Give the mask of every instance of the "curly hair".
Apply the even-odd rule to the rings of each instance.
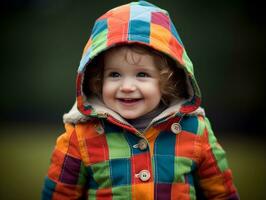
[[[162,96],[162,102],[168,106],[172,100],[177,99],[185,99],[189,98],[187,82],[186,81],[186,75],[184,69],[176,62],[168,56],[162,53],[147,46],[136,44],[131,44],[129,45],[121,45],[113,47],[110,49],[119,48],[127,48],[129,51],[126,53],[125,58],[128,62],[128,56],[127,54],[131,51],[143,55],[147,54],[153,56],[155,65],[159,71],[160,75],[159,81],[160,89]],[[102,85],[104,66],[104,52],[94,58],[86,67],[83,84],[83,90],[84,94],[88,97],[92,95],[97,95],[100,99],[102,95]],[[140,60],[129,59],[134,61],[136,65]]]

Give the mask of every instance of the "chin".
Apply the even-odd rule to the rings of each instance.
[[[129,120],[132,120],[138,118],[136,117],[124,116],[122,117]]]
[[[123,118],[131,120],[138,118],[140,116],[132,115],[121,115]]]

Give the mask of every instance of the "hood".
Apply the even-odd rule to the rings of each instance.
[[[98,115],[91,103],[84,93],[82,87],[86,68],[93,67],[90,63],[97,55],[116,45],[137,43],[143,45],[145,45],[159,51],[169,56],[183,68],[187,76],[187,81],[190,97],[190,98],[183,102],[179,110],[179,114],[185,114],[190,113],[198,109],[201,101],[200,91],[194,75],[192,63],[187,55],[183,44],[176,30],[174,25],[169,16],[168,12],[156,6],[145,1],[139,1],[123,5],[110,10],[96,20],[90,37],[84,49],[78,70],[76,87],[77,103],[77,107],[83,116],[96,116]]]

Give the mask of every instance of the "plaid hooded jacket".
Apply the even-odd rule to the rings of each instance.
[[[109,11],[96,20],[90,38],[84,49],[77,76],[77,101],[70,112],[64,116],[65,127],[66,131],[57,140],[44,186],[42,196],[43,200],[86,199],[106,200],[117,199],[135,199],[139,200],[158,199],[165,200],[169,199],[192,200],[199,196],[198,191],[207,199],[224,199],[237,200],[238,196],[232,181],[232,175],[227,163],[224,151],[217,141],[212,130],[209,122],[200,106],[201,98],[200,91],[193,73],[193,65],[188,57],[178,34],[167,12],[145,1],[139,1],[117,7]],[[129,44],[135,43],[151,47],[169,56],[183,68],[187,76],[187,80],[190,96],[186,101],[177,104],[173,102],[166,110],[154,119],[143,133],[139,132],[116,113],[106,108],[99,100],[92,98],[87,98],[83,91],[83,81],[86,68],[93,67],[91,60],[100,53],[118,44]]]

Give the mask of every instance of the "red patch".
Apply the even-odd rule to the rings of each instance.
[[[107,143],[106,138],[104,134],[103,134],[95,137],[86,139],[87,150],[90,164],[101,162],[105,161],[109,159],[109,152]]]

